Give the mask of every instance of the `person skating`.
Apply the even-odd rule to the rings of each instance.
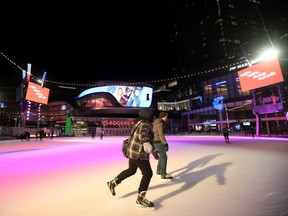
[[[164,125],[168,118],[168,113],[162,112],[159,114],[159,118],[154,119],[153,123],[154,141],[154,145],[156,149],[159,153],[159,159],[157,165],[157,175],[161,175],[161,179],[166,180],[172,180],[173,178],[172,176],[168,175],[166,170],[167,168],[167,158],[168,160],[167,153],[168,149],[169,151],[169,146],[165,137],[164,132]]]
[[[252,138],[254,139],[255,133],[255,129],[252,125],[250,128]]]
[[[139,186],[138,191],[136,202],[137,207],[154,209],[154,203],[146,199],[146,194],[153,174],[150,163],[149,158],[150,153],[154,152],[153,139],[152,122],[154,111],[150,108],[143,108],[139,110],[139,118],[134,125],[136,129],[131,138],[130,145],[127,150],[128,162],[128,169],[124,170],[119,174],[112,180],[106,183],[112,196],[116,195],[115,189],[122,181],[131,176],[135,174],[138,168],[141,170],[142,176]]]
[[[95,132],[93,131],[91,131],[91,139],[95,139]]]
[[[224,138],[226,143],[230,144],[229,135],[229,127],[228,129],[227,125],[224,125],[222,130]]]
[[[104,130],[102,128],[100,134],[100,138],[102,141],[104,134]]]

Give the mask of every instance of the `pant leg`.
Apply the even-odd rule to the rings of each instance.
[[[227,132],[226,135],[226,140],[229,141],[229,136]]]
[[[157,166],[157,172],[161,174],[162,175],[167,175],[167,170],[166,172],[167,166],[167,154],[165,148],[164,150],[164,145],[161,143],[154,143],[154,145],[156,149],[159,153],[159,158]]]
[[[116,178],[117,179],[116,182],[118,184],[120,183],[127,178],[135,174],[137,170],[138,166],[137,160],[129,159],[129,165],[128,169],[122,171]]]
[[[139,193],[143,191],[147,191],[148,188],[153,174],[151,167],[150,162],[149,160],[137,160],[136,163],[140,170],[141,170],[142,176],[138,190],[138,194]]]
[[[160,160],[160,155],[159,153],[159,158],[157,164],[157,170],[156,168],[157,173],[161,173],[161,168],[160,163],[161,165]],[[154,146],[156,150],[160,153],[161,146],[159,146],[163,144],[161,143],[154,143]]]

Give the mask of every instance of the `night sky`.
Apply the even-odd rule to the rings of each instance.
[[[54,3],[42,1],[38,3],[11,3],[1,7],[1,44],[0,51],[23,69],[27,69],[27,63],[32,63],[32,75],[41,78],[44,72],[47,72],[46,80],[63,81],[81,83],[102,80],[143,81],[165,77],[172,67],[172,59],[170,51],[169,34],[168,1],[157,0],[137,1],[105,1],[82,4],[78,3]],[[1,83],[7,79],[11,81],[21,79],[21,70],[0,55],[0,73]],[[277,4],[277,1],[264,0],[267,2]]]
[[[1,27],[1,34],[2,40],[1,51],[22,68],[27,69],[27,63],[32,63],[32,75],[42,78],[43,71],[47,71],[46,80],[60,80],[78,82],[105,80],[131,80],[150,75],[152,79],[164,75],[170,66],[169,44],[168,5],[165,1],[160,1],[156,4],[151,1],[110,1],[100,2],[85,4],[73,3],[56,5],[41,3],[41,5],[23,5],[16,8],[11,5],[1,17],[5,22]],[[1,78],[6,77],[18,77],[21,72],[17,67],[1,56],[0,61]]]

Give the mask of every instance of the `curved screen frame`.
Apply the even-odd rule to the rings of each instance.
[[[150,107],[152,103],[152,99],[153,91],[152,87],[143,86],[121,85],[114,85],[112,86],[103,86],[95,87],[87,89],[80,93],[77,97],[77,99],[81,99],[86,97],[89,95],[95,95],[99,94],[100,95],[104,93],[109,94],[114,97],[117,101],[120,107],[132,107],[141,108]]]

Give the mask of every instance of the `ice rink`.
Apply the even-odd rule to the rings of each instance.
[[[174,181],[170,183],[162,183],[159,176],[155,173],[157,162],[151,155],[151,163],[154,172],[146,198],[155,203],[155,211],[149,211],[136,208],[135,203],[141,175],[140,171],[117,186],[115,198],[109,194],[106,183],[128,166],[128,160],[122,156],[121,148],[122,142],[126,137],[106,137],[102,140],[96,137],[94,141],[90,137],[80,138],[61,138],[24,141],[19,140],[9,141],[0,141],[0,216],[102,216],[106,215],[125,216],[159,215],[169,216],[288,216],[288,139],[238,137],[230,136],[231,144],[225,144],[223,136],[167,136],[170,148],[168,154],[168,173],[174,176]]]

